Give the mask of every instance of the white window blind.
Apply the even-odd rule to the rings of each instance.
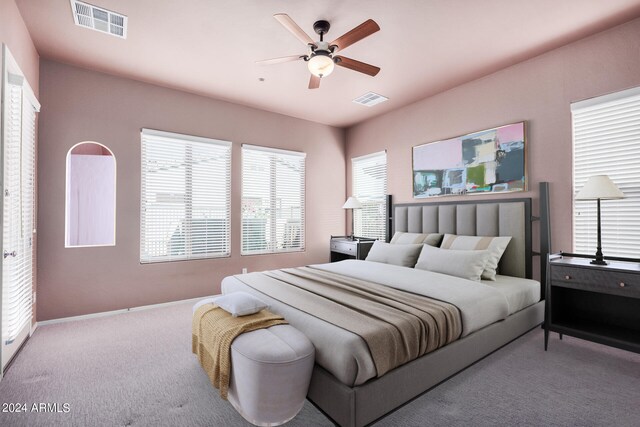
[[[34,209],[35,181],[35,135],[36,113],[39,109],[39,105],[22,76],[8,74],[8,81],[5,107],[4,178],[3,223],[3,241],[4,259],[2,271],[3,294],[2,325],[2,336],[4,344],[11,344],[25,329],[29,329],[32,316],[33,254]]]
[[[242,145],[242,255],[282,252],[300,251],[304,250],[305,219],[305,153],[273,149],[248,145]]]
[[[230,255],[230,191],[231,169],[231,142],[151,130],[142,129],[141,243],[140,258],[142,263],[221,257]]]
[[[362,203],[362,209],[354,209],[354,232],[355,236],[379,239],[384,241],[386,237],[387,215],[386,197],[387,191],[387,177],[386,150],[352,159],[352,177],[353,185],[352,189],[353,195]]]
[[[597,205],[595,200],[575,200],[575,196],[591,175],[608,175],[624,194],[626,198],[617,200],[602,200],[601,205],[602,231],[602,245],[605,256],[640,257],[640,87],[572,104],[574,159],[573,181],[574,199],[573,220],[574,252],[589,254],[595,253],[597,238]]]

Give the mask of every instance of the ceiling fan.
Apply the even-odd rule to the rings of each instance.
[[[314,41],[286,14],[275,14],[274,18],[309,48],[309,53],[302,55],[294,55],[259,61],[255,63],[266,65],[292,61],[303,60],[307,63],[311,76],[308,88],[315,89],[319,87],[321,78],[325,77],[332,73],[335,65],[343,67],[375,77],[380,70],[378,67],[336,54],[338,52],[380,30],[379,25],[371,18],[330,43],[324,41],[324,36],[329,31],[330,23],[325,20],[316,21],[313,26],[315,32],[320,35],[320,41]]]

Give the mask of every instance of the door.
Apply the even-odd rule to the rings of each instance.
[[[20,70],[5,45],[3,46],[2,125],[2,253],[1,266],[2,270],[1,317],[2,334],[1,349],[1,367],[3,371],[29,334],[32,322],[33,242],[35,199],[35,134],[36,112],[39,106]]]

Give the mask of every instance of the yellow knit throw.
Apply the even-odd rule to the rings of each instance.
[[[229,313],[214,304],[205,304],[197,309],[193,316],[192,327],[192,352],[197,355],[199,361],[214,387],[220,390],[220,396],[226,400],[230,378],[231,366],[231,345],[234,339],[243,333],[276,325],[289,323],[282,316],[278,316],[266,310],[250,315],[238,317],[234,317]]]

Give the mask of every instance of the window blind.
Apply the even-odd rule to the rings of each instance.
[[[386,211],[387,177],[386,150],[352,159],[352,194],[362,203],[362,209],[354,209],[354,232],[356,236],[379,239],[384,241],[386,237]]]
[[[142,143],[141,194],[141,238],[140,261],[145,263],[230,256],[230,191],[231,169],[231,142],[151,130],[143,128],[141,136]]]
[[[2,337],[5,344],[11,344],[29,326],[32,316],[33,254],[34,209],[35,173],[35,135],[36,115],[39,105],[29,88],[23,85],[24,77],[9,74],[7,89],[5,121],[4,167],[3,242],[5,255],[2,269],[3,281]]]
[[[242,145],[242,255],[298,251],[304,250],[305,244],[305,153],[295,152],[248,145]]]
[[[618,200],[601,200],[602,240],[604,256],[640,257],[640,87],[572,104],[574,162],[573,167],[573,184],[574,196],[573,219],[574,250],[579,253],[595,254],[597,238],[597,204],[595,200],[575,200],[575,196],[591,176],[604,174],[609,176],[626,197]]]

